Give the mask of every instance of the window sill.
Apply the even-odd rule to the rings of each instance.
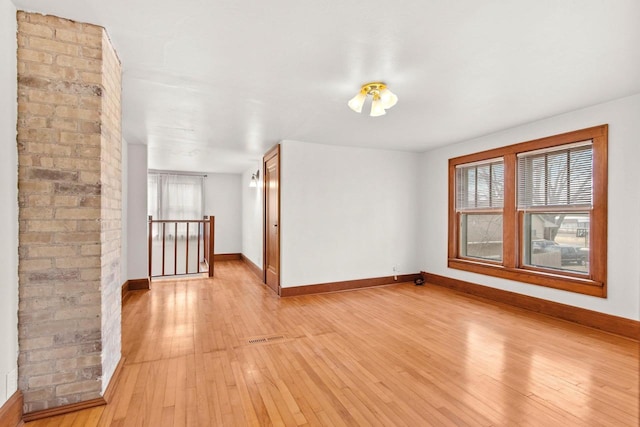
[[[508,268],[504,266],[454,258],[448,259],[448,267],[450,268],[472,272],[521,282],[553,288],[597,297],[606,298],[606,287],[604,283],[599,282],[584,278],[573,277],[550,273],[514,268]]]

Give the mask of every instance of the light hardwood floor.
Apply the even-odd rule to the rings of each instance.
[[[261,425],[388,426],[638,426],[638,342],[503,305],[496,304],[438,287],[405,284],[340,293],[279,299],[255,278],[240,261],[217,263],[215,279],[165,281],[153,283],[151,291],[136,291],[123,307],[123,355],[127,358],[113,399],[107,406],[30,423],[26,427],[81,426],[257,426]]]

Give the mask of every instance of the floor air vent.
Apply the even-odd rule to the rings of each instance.
[[[281,335],[276,335],[278,336],[273,336],[258,338],[249,339],[248,342],[250,344],[257,344],[268,343],[285,339],[285,336]]]

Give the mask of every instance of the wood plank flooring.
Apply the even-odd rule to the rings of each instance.
[[[151,291],[136,291],[123,307],[123,355],[127,358],[113,399],[107,406],[30,423],[26,427],[81,426],[350,426],[638,426],[639,355],[637,342],[508,306],[496,304],[434,286],[417,287],[410,283],[348,292],[278,299],[239,261],[218,262],[215,278],[155,282]]]

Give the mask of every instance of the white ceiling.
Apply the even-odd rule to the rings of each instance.
[[[150,168],[218,172],[241,172],[253,165],[270,146],[285,140],[415,151],[423,151],[597,103],[640,92],[640,0],[540,0],[536,1],[442,0],[349,1],[269,0],[13,0],[19,9],[42,12],[106,27],[123,65],[123,135],[129,143],[148,144]],[[399,96],[399,103],[382,118],[353,113],[346,104],[364,82],[382,80]]]

